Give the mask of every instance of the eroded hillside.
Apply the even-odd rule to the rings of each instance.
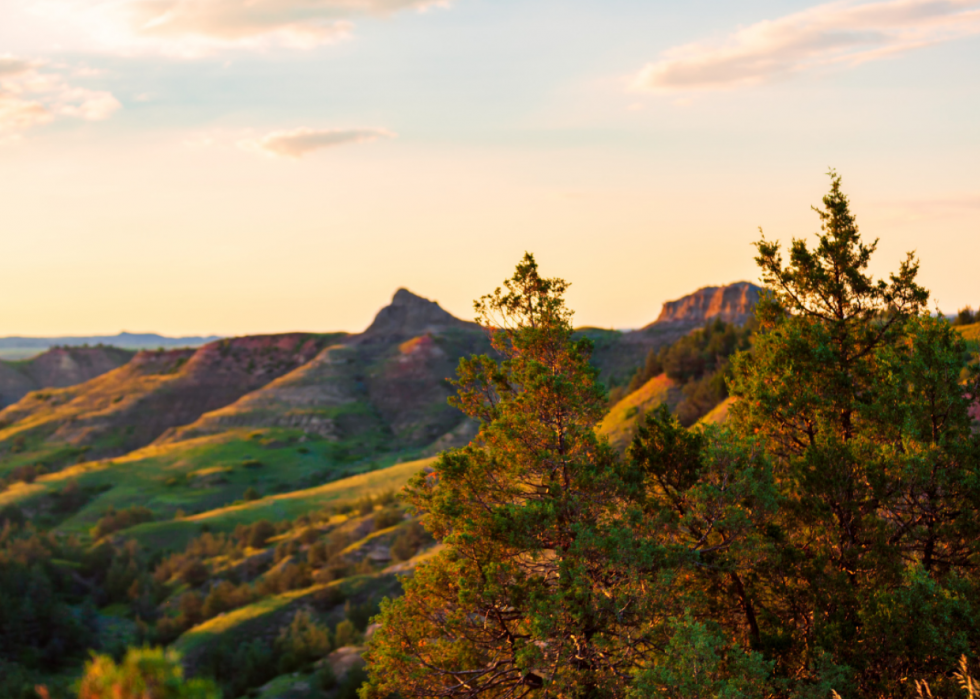
[[[115,347],[102,346],[98,347],[56,347],[48,350],[31,359],[19,361],[0,361],[0,409],[15,403],[32,391],[47,388],[63,388],[83,383],[119,367],[130,361],[136,352]]]
[[[296,333],[286,335],[245,337],[215,342],[196,350],[143,351],[125,365],[85,383],[68,388],[36,391],[0,412],[0,462],[10,468],[27,462],[38,462],[50,470],[82,458],[102,458],[121,455],[150,443],[170,428],[191,423],[204,413],[228,404],[305,363],[338,337]]]

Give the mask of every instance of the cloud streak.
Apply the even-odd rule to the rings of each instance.
[[[423,11],[448,4],[448,0],[119,0],[111,2],[96,0],[46,0],[43,4],[35,0],[38,11],[55,18],[81,24],[88,36],[97,38],[103,46],[125,52],[148,50],[174,55],[197,56],[228,48],[262,49],[274,46],[307,49],[344,38],[352,31],[354,20],[367,17],[384,17],[407,11]]]
[[[121,105],[111,93],[86,89],[69,84],[57,73],[44,70],[44,64],[12,56],[0,56],[0,142],[17,139],[21,133],[34,127],[54,121],[57,117],[68,117],[91,121],[107,119]]]
[[[297,159],[319,150],[334,148],[345,145],[370,142],[385,138],[394,138],[395,134],[385,129],[371,128],[329,129],[315,129],[303,127],[291,130],[272,132],[257,140],[244,140],[239,142],[240,148],[273,156]]]
[[[890,0],[858,4],[850,0],[844,0],[820,5],[773,20],[762,21],[740,29],[719,41],[687,44],[670,49],[657,61],[646,66],[634,78],[631,85],[633,90],[664,93],[729,89],[761,84],[832,65],[853,66],[915,49],[980,33],[980,0]]]

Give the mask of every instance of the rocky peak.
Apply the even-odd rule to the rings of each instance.
[[[435,302],[419,296],[401,287],[395,294],[390,305],[380,310],[370,327],[355,340],[359,343],[394,340],[400,338],[412,338],[428,333],[436,333],[449,328],[477,328],[475,324],[466,322],[456,318],[444,310]]]
[[[653,325],[673,323],[702,324],[717,318],[727,322],[739,324],[744,323],[750,317],[759,298],[761,288],[748,282],[738,282],[727,286],[717,287],[706,287],[680,299],[664,303],[661,313]]]

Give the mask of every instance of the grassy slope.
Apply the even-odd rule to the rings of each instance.
[[[188,514],[200,513],[226,506],[242,497],[246,489],[252,487],[264,495],[307,488],[360,472],[369,471],[391,464],[397,457],[392,455],[370,461],[348,462],[346,445],[324,440],[300,441],[300,431],[272,430],[235,430],[182,442],[153,445],[116,459],[84,463],[42,477],[30,486],[19,484],[0,495],[0,506],[16,503],[30,512],[43,513],[50,495],[65,488],[71,480],[95,495],[85,506],[59,524],[59,528],[65,531],[83,532],[89,529],[109,506],[119,509],[136,505],[149,508],[158,519],[170,520],[179,509]]]
[[[977,352],[980,347],[980,323],[975,323],[975,324],[964,326],[960,326],[957,328],[960,333],[971,345],[971,349]]]
[[[674,381],[662,374],[650,380],[639,389],[615,404],[599,426],[599,433],[608,437],[613,445],[620,449],[625,449],[634,434],[637,417],[664,404],[673,407],[679,401],[679,394]]]
[[[731,397],[729,397],[717,405],[708,413],[699,420],[699,424],[715,424],[720,425],[725,423],[728,418],[730,408],[735,399]]]
[[[272,521],[290,520],[334,503],[352,500],[366,496],[402,488],[411,477],[430,464],[433,458],[399,464],[375,471],[354,476],[316,487],[268,497],[256,501],[220,508],[178,520],[151,522],[126,530],[126,536],[136,539],[149,549],[181,549],[192,538],[199,535],[205,525],[213,532],[232,531],[239,524],[249,524],[264,519]]]

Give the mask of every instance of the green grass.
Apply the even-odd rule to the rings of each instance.
[[[715,424],[720,425],[725,423],[728,418],[730,408],[735,399],[730,397],[720,403],[716,406],[699,420],[697,424]]]
[[[186,515],[194,515],[226,507],[241,499],[248,488],[255,488],[264,497],[249,506],[271,503],[270,508],[291,511],[300,505],[284,506],[278,496],[284,492],[307,489],[392,465],[399,459],[399,454],[381,455],[371,460],[351,461],[348,455],[353,451],[349,445],[325,440],[299,441],[302,432],[280,429],[242,429],[180,442],[149,446],[118,458],[79,464],[40,477],[30,486],[17,485],[0,495],[0,504],[19,504],[30,512],[43,512],[46,499],[72,482],[96,494],[87,504],[61,522],[59,530],[84,534],[110,506],[118,510],[138,505],[149,508],[158,520],[171,520],[180,509]]]
[[[127,530],[125,536],[134,538],[149,550],[171,549],[176,550],[183,549],[191,539],[197,536],[206,528],[213,532],[232,532],[238,524],[249,524],[264,519],[272,521],[290,520],[330,505],[388,491],[401,489],[413,475],[433,462],[434,458],[403,463],[378,470],[346,478],[317,487],[266,497],[260,500],[223,507],[178,520],[160,521],[142,524]]]

